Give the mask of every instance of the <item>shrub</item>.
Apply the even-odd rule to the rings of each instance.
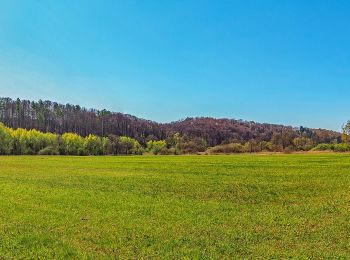
[[[250,153],[257,152],[261,152],[260,146],[259,146],[255,140],[251,140],[247,142],[244,145],[244,152],[248,152]]]
[[[334,144],[327,144],[321,143],[323,144],[319,144],[311,150],[315,151],[333,151],[334,149]]]
[[[313,140],[309,138],[303,137],[296,137],[298,138],[294,138],[293,142],[293,146],[294,144],[296,150],[307,151],[308,151],[313,148],[314,144]]]
[[[181,152],[181,153],[188,154],[193,154],[203,152],[207,149],[207,145],[206,141],[202,138],[194,138],[192,139],[188,139],[183,141],[178,147]]]
[[[89,155],[99,155],[103,154],[103,149],[102,142],[101,138],[91,134],[84,138],[84,144],[85,152]],[[83,152],[80,147],[80,149],[78,152],[78,153],[82,153]]]
[[[349,152],[350,150],[350,145],[348,144],[342,143],[340,144],[320,144],[313,148],[312,150],[315,151],[326,151],[343,152]]]
[[[272,146],[271,142],[263,141],[262,141],[258,144],[260,151],[272,151]]]
[[[294,151],[294,147],[293,146],[289,146],[287,147],[282,151],[286,154],[289,154],[293,152]]]
[[[244,146],[238,143],[232,143],[228,144],[224,144],[213,147],[208,149],[208,153],[216,154],[217,153],[227,153],[225,154],[233,153],[240,153],[244,152]]]
[[[59,155],[59,153],[58,149],[51,146],[47,146],[49,147],[46,147],[42,149],[38,152],[38,155]]]
[[[0,153],[1,155],[5,155],[10,154],[13,148],[13,142],[11,134],[12,129],[5,127],[1,122],[0,125]]]
[[[167,154],[167,145],[166,141],[162,140],[158,141],[154,141],[152,140],[147,142],[147,147],[148,151],[153,153],[154,155],[161,154]]]
[[[80,136],[74,133],[66,133],[61,136],[61,138],[64,151],[64,154],[69,155],[85,155],[86,153],[84,150],[84,139]]]
[[[109,135],[108,139],[107,137],[102,139],[103,151],[104,154],[113,154],[120,155],[118,154],[127,155],[132,155],[130,154],[138,155],[142,155],[143,151],[142,147],[138,141],[130,137],[124,136]]]
[[[334,144],[333,147],[335,148],[333,148],[335,152],[346,152],[350,151],[350,145],[348,144],[343,143],[339,144]]]

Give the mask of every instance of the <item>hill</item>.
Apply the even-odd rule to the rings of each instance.
[[[38,102],[33,101],[7,98],[0,98],[0,121],[12,128],[36,129],[45,132],[51,132],[61,134],[68,132],[73,132],[83,136],[91,134],[102,136],[114,135],[121,136],[128,136],[134,138],[143,145],[150,140],[158,140],[167,139],[178,132],[184,139],[196,141],[204,141],[207,146],[214,146],[227,143],[236,142],[246,142],[252,140],[258,142],[265,141],[269,141],[277,134],[287,137],[289,141],[297,137],[303,137],[311,139],[315,143],[329,143],[335,140],[340,141],[340,133],[328,130],[320,129],[312,129],[303,127],[297,128],[289,126],[279,125],[232,119],[217,119],[208,117],[192,118],[188,118],[178,121],[164,124],[136,117],[131,115],[105,110],[88,109],[77,105],[68,104],[64,105],[56,102],[39,100]],[[283,147],[287,147],[288,143],[283,144],[284,140],[280,140]]]

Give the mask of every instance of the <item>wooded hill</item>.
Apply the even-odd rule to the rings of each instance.
[[[253,141],[257,143],[264,141],[269,142],[271,141],[278,142],[282,149],[284,149],[292,144],[295,138],[306,138],[315,144],[324,143],[332,143],[341,142],[341,134],[337,132],[320,129],[311,129],[304,127],[294,128],[290,126],[278,125],[231,119],[197,118],[191,118],[163,124],[148,120],[138,118],[134,116],[126,114],[104,110],[88,109],[76,105],[68,104],[65,105],[50,101],[34,101],[6,98],[0,98],[0,119],[5,125],[14,129],[19,128],[32,129],[36,129],[40,131],[61,134],[69,132],[76,133],[84,137],[90,134],[101,136],[107,136],[111,135],[122,136],[127,136],[136,139],[141,145],[145,145],[149,140],[167,140],[177,132],[185,141],[204,144],[207,147],[231,143],[245,143],[248,141]]]

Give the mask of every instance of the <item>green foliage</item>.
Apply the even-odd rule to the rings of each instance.
[[[9,128],[4,126],[4,124],[0,123],[0,155],[7,155],[12,153],[13,148],[12,129]]]
[[[103,149],[102,142],[101,138],[91,134],[87,136],[84,141],[84,146],[85,150],[88,155],[102,155],[103,153]]]
[[[12,131],[11,136],[12,136],[13,144],[13,154],[18,155],[26,155],[33,154],[33,150],[32,149],[29,145],[29,135],[27,130],[20,128],[17,129]]]
[[[155,155],[160,154],[165,154],[167,153],[166,148],[167,150],[167,144],[165,140],[162,140],[156,141],[151,140],[147,142],[147,150]]]
[[[314,146],[314,143],[312,139],[304,137],[298,137],[294,139],[293,142],[294,145],[296,150],[303,151],[307,151],[311,150]]]
[[[175,133],[175,134],[166,140],[167,144],[171,147],[168,152],[171,154],[179,155],[182,154],[182,146],[184,142],[184,138],[178,133]]]
[[[343,152],[350,152],[350,144],[344,143],[340,143],[342,144],[319,144],[311,150],[316,151],[326,151]]]
[[[102,146],[102,151],[103,155],[106,155],[113,154],[112,149],[111,141],[107,137],[103,137],[101,138]]]
[[[11,154],[18,155],[32,155],[36,154],[43,155],[55,155],[59,154],[64,155],[97,155],[120,154],[132,154],[139,155],[143,153],[143,149],[139,142],[132,138],[124,136],[112,136],[109,138],[96,136],[91,134],[84,138],[74,133],[66,133],[61,136],[50,133],[45,133],[35,130],[28,130],[20,128],[14,130],[5,126],[0,122],[0,155],[7,155]]]
[[[56,134],[48,133],[43,133],[39,131],[35,130],[29,130],[29,131],[25,129],[19,128],[15,130],[9,129],[7,127],[7,133],[10,133],[7,135],[8,145],[10,142],[10,154],[25,155],[38,154],[38,152],[48,146],[50,146],[57,150],[58,147],[58,137]]]
[[[338,152],[349,152],[350,150],[350,144],[346,143],[343,143],[339,144],[333,144],[333,151]]]
[[[38,152],[38,155],[59,155],[59,151],[58,151],[57,147],[49,146],[47,147],[46,147],[42,149]]]
[[[86,155],[86,151],[84,145],[84,138],[74,133],[66,133],[61,136],[61,137],[63,148],[66,155]]]
[[[262,142],[259,142],[258,147],[259,145],[259,150],[264,152],[271,151],[272,151],[272,146],[271,142],[264,141],[260,141]]]
[[[119,136],[111,135],[107,138],[109,139],[104,139],[103,144],[104,149],[105,153],[109,154],[126,155],[140,155],[143,153],[143,149],[139,142],[136,140],[132,138],[125,136]]]
[[[319,144],[311,150],[315,151],[332,151],[334,148],[334,144]]]
[[[34,154],[36,154],[41,150],[47,147],[52,147],[53,149],[57,149],[58,147],[58,137],[56,134],[48,133],[43,133],[39,131],[35,130],[28,130],[30,131],[25,130],[26,132],[26,144],[31,152]]]
[[[343,126],[342,141],[345,143],[350,143],[350,121],[349,121]]]
[[[145,150],[156,155],[185,154],[190,154],[201,153],[205,151],[208,153],[243,153],[268,152],[282,152],[289,153],[295,151],[318,151],[327,150],[337,152],[344,152],[349,151],[350,142],[347,142],[347,138],[350,133],[350,121],[343,129],[343,143],[338,144],[339,139],[334,139],[323,137],[328,142],[325,144],[320,144],[315,147],[317,143],[314,139],[310,138],[314,132],[305,128],[301,127],[298,135],[289,128],[284,129],[280,132],[273,132],[270,141],[254,139],[244,142],[237,139],[232,139],[232,143],[226,143],[209,148],[204,138],[182,136],[178,133],[173,134],[165,140],[150,140],[145,144],[146,150],[136,139],[126,136],[120,136],[110,135],[107,137],[102,137],[91,134],[85,137],[79,135],[74,133],[65,133],[61,136],[49,132],[45,133],[35,130],[28,130],[21,128],[14,130],[0,123],[0,155],[32,155],[36,154],[49,155],[59,154],[64,155],[141,155]],[[21,110],[22,105],[17,108]],[[73,109],[80,109],[78,106]]]

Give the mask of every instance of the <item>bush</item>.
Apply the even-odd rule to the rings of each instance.
[[[314,145],[314,141],[312,139],[304,137],[298,137],[293,139],[293,144],[296,150],[303,151],[308,151],[312,149]]]
[[[143,153],[143,149],[138,141],[132,138],[125,136],[120,136],[110,135],[109,137],[109,141],[105,140],[108,143],[104,145],[109,148],[108,149],[108,153],[115,154],[131,155],[132,154],[136,155],[140,155]]]
[[[11,153],[13,149],[13,140],[11,135],[12,129],[5,127],[6,126],[2,123],[0,123],[0,155],[4,155],[11,154]]]
[[[207,145],[206,141],[202,138],[192,138],[194,139],[190,139],[184,140],[180,145],[179,143],[179,147],[178,147],[182,154],[195,154],[200,153],[206,151],[207,147]]]
[[[161,154],[167,154],[167,144],[165,140],[162,140],[156,141],[151,140],[147,142],[147,147],[148,151],[153,153],[154,155]]]
[[[348,144],[342,143],[340,144],[320,144],[313,148],[312,150],[315,151],[326,151],[343,152],[349,152],[350,150],[350,145]]]
[[[335,153],[336,152],[346,152],[350,151],[350,146],[347,144],[343,143],[341,144],[335,144],[333,145]]]
[[[244,146],[238,143],[232,143],[228,144],[225,144],[216,146],[208,149],[208,153],[216,154],[217,153],[223,153],[227,154],[232,153],[240,153],[244,152]]]
[[[85,155],[86,153],[84,145],[84,138],[74,133],[66,133],[61,136],[61,139],[64,151],[64,154],[69,155]]]
[[[158,154],[161,155],[174,155],[175,153],[175,149],[173,148],[168,148],[164,147],[164,148],[160,150]]]
[[[81,147],[78,151],[79,156],[80,155],[83,155],[80,153],[85,153],[88,155],[99,155],[103,154],[102,138],[101,140],[101,138],[91,134],[84,138],[84,147],[85,151],[83,151]]]
[[[293,146],[289,146],[285,148],[283,152],[286,154],[290,154],[294,151],[294,147]]]
[[[272,151],[272,146],[271,142],[263,141],[262,141],[258,144],[260,151],[268,151],[268,152]]]
[[[38,152],[38,155],[59,155],[59,151],[55,148],[51,146],[47,146],[49,147],[46,147],[42,149]]]
[[[326,144],[322,143],[324,144],[319,144],[311,150],[314,151],[333,151],[334,149],[334,145],[332,144]]]

